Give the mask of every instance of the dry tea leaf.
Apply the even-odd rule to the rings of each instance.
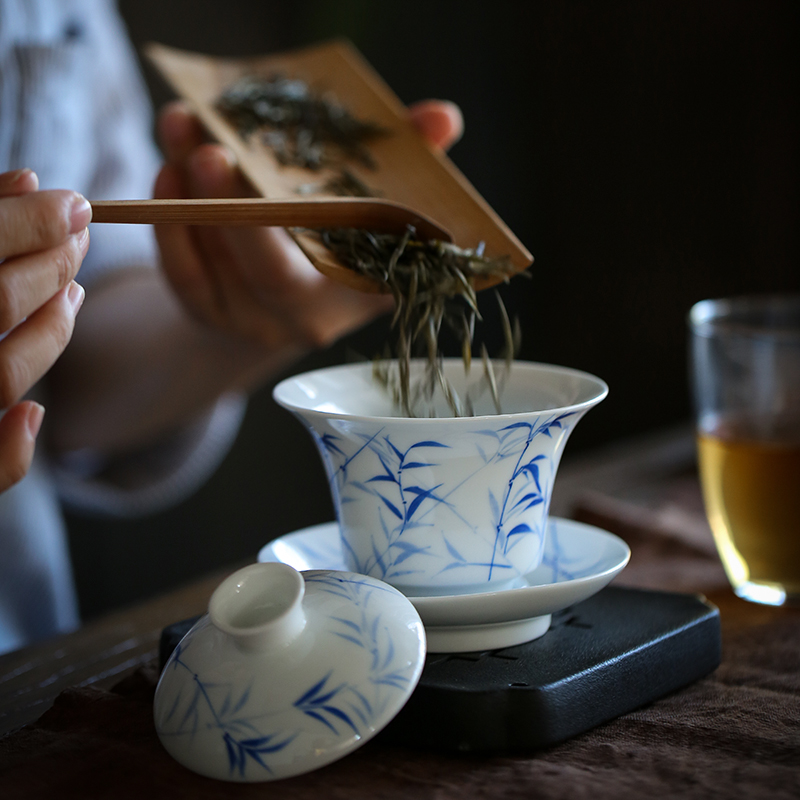
[[[489,259],[477,251],[459,248],[449,243],[418,241],[411,228],[402,236],[350,229],[335,229],[318,232],[320,239],[342,263],[380,283],[394,296],[396,306],[392,326],[396,334],[394,353],[396,369],[388,362],[376,362],[375,375],[392,393],[395,401],[407,416],[418,416],[418,404],[429,402],[437,389],[442,392],[451,411],[456,417],[471,412],[473,398],[467,397],[465,406],[444,377],[439,342],[442,325],[446,324],[460,342],[465,369],[469,373],[476,318],[480,319],[473,282],[476,277],[493,276],[507,280],[516,272],[507,258]],[[496,294],[500,306],[505,343],[504,352],[507,370],[517,350],[519,337],[515,335],[500,295]],[[496,410],[501,413],[498,383],[484,347],[484,380],[480,388],[488,385]],[[424,379],[416,386],[410,384],[410,362],[419,348],[427,363]]]

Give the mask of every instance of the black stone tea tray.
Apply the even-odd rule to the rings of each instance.
[[[398,715],[375,741],[438,750],[523,752],[552,746],[673,692],[712,672],[721,662],[720,612],[700,596],[609,586],[591,598],[554,615],[550,629],[543,637],[522,645],[491,651],[454,654],[428,654],[419,685]],[[196,618],[171,625],[162,632],[160,647],[161,666]]]

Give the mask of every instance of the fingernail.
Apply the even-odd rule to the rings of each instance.
[[[45,410],[43,406],[37,403],[31,402],[27,416],[26,423],[29,434],[32,439],[36,439],[42,424]]]
[[[191,158],[190,166],[195,171],[195,175],[203,184],[216,184],[230,181],[232,171],[237,167],[237,160],[235,154],[225,146],[219,145],[206,145],[196,151]]]
[[[70,214],[70,222],[71,226],[70,233],[77,233],[88,226],[92,216],[91,204],[81,195],[77,195],[73,203]]]
[[[88,227],[83,229],[80,233],[76,234],[77,238],[77,243],[82,255],[85,255],[88,249],[90,236],[89,237],[89,232]]]
[[[223,146],[221,149],[222,154],[227,163],[229,167],[234,168],[238,167],[238,160],[236,154],[226,146]]]
[[[73,309],[73,313],[77,314],[84,301],[85,295],[85,290],[81,285],[74,281],[72,281],[67,292],[68,299]]]
[[[30,168],[23,168],[12,172],[8,175],[7,179],[9,184],[12,185],[20,181],[29,175],[34,174]]]
[[[29,168],[23,168],[8,173],[7,175],[3,176],[3,182],[7,188],[7,190],[16,191],[19,184],[27,180],[32,184],[22,191],[35,191],[38,187],[38,176]]]

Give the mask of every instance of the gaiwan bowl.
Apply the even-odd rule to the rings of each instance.
[[[371,363],[357,363],[316,370],[284,380],[274,388],[274,399],[297,416],[311,433],[324,463],[341,532],[343,551],[349,570],[381,579],[409,596],[461,594],[500,590],[524,584],[523,577],[541,563],[551,494],[561,456],[570,433],[587,410],[605,398],[609,388],[602,380],[584,372],[552,365],[515,361],[504,377],[500,414],[489,391],[475,398],[472,416],[448,416],[448,406],[441,400],[435,417],[405,417],[387,389],[374,378]],[[474,389],[483,373],[477,366],[467,375],[460,359],[446,359],[443,364],[444,375],[461,398]],[[425,365],[414,361],[411,376],[418,375]],[[503,364],[494,365],[501,374]]]

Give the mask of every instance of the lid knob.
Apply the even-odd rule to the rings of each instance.
[[[209,603],[209,614],[212,624],[231,637],[238,648],[245,653],[255,653],[286,646],[302,632],[306,623],[302,602],[305,590],[305,583],[299,572],[284,564],[253,564],[238,571],[221,583],[212,596]]]

